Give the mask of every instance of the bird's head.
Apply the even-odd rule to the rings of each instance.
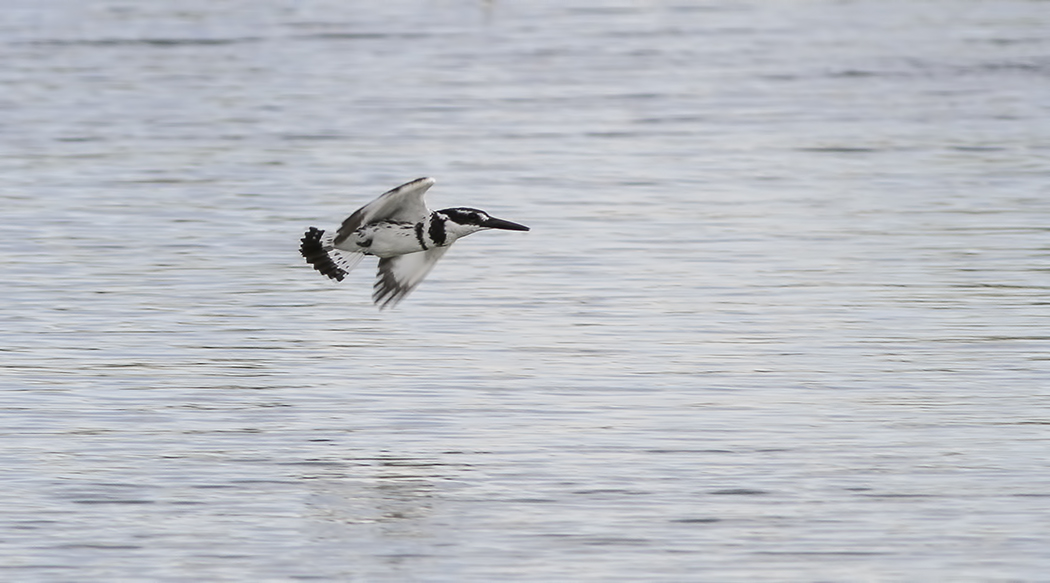
[[[457,238],[482,230],[491,229],[496,229],[520,231],[530,231],[529,227],[508,221],[492,217],[483,211],[471,208],[460,207],[441,210],[437,212],[447,219],[445,229],[452,235]]]

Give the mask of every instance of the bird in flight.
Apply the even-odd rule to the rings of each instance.
[[[334,234],[312,227],[302,237],[300,251],[306,261],[322,274],[339,282],[367,255],[379,257],[377,278],[373,290],[373,300],[380,309],[395,306],[419,284],[448,249],[457,239],[482,230],[493,229],[528,231],[530,227],[493,217],[478,209],[460,207],[429,211],[423,196],[435,182],[434,178],[423,177],[399,186],[383,194],[348,217]]]

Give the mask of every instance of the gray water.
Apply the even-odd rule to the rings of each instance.
[[[0,30],[0,332],[0,444],[0,578],[6,581],[1050,581],[1050,9],[1035,0],[676,1],[280,0],[7,0]],[[532,227],[531,233],[485,232],[457,243],[418,290],[396,309],[378,312],[369,300],[375,264],[366,262],[340,285],[324,279],[302,262],[296,247],[306,226],[330,228],[382,191],[418,176],[435,176],[431,207],[473,206]]]

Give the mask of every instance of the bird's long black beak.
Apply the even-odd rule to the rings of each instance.
[[[504,220],[495,218],[490,218],[481,224],[482,227],[497,229],[519,231],[530,231],[529,227],[519,224]]]

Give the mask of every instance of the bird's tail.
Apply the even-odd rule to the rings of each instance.
[[[344,253],[334,247],[331,236],[325,236],[325,231],[312,227],[303,235],[300,251],[302,255],[313,268],[322,274],[336,281],[342,281],[347,274],[364,256],[360,253]]]

